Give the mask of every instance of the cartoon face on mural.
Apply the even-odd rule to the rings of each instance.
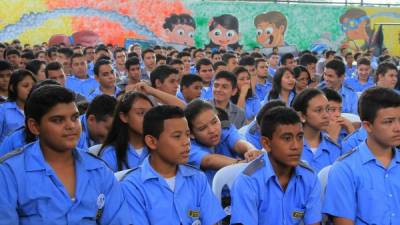
[[[284,37],[287,26],[287,20],[285,16],[281,13],[277,11],[270,11],[272,12],[263,13],[256,16],[254,20],[254,24],[256,28],[256,41],[260,44],[265,48],[271,48],[279,46],[286,46],[285,42]]]
[[[196,27],[196,25],[194,19],[188,14],[172,14],[171,16],[166,18],[163,27],[165,29],[165,33],[167,37],[167,42],[180,44],[189,46],[193,46],[194,44],[194,35]]]
[[[208,36],[210,39],[210,43],[204,47],[213,49],[217,49],[221,48],[234,50],[238,48],[243,47],[239,43],[240,36],[239,29],[239,23],[236,17],[229,14],[225,14],[220,16],[214,17],[209,21],[209,29]]]
[[[79,44],[85,47],[92,46],[96,46],[96,45],[101,43],[100,36],[96,33],[92,31],[86,30],[82,30],[84,31],[79,31],[72,34],[72,37],[74,44]]]
[[[70,46],[70,40],[68,36],[64,34],[56,34],[52,36],[51,36],[49,40],[48,41],[49,46],[51,46],[58,45],[62,43],[68,46]]]

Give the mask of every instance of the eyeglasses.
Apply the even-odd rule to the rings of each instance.
[[[366,20],[370,18],[367,16],[361,16],[363,17],[355,18],[349,18],[347,22],[343,22],[341,28],[343,32],[346,32],[350,30],[354,30],[358,28],[359,24]]]

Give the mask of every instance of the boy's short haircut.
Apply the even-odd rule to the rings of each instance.
[[[59,48],[57,51],[57,53],[64,55],[66,58],[70,58],[72,57],[74,53],[72,49],[66,47],[64,48]]]
[[[225,62],[221,61],[218,61],[213,64],[213,68],[214,70],[218,69],[218,67],[222,66],[226,66],[227,64]]]
[[[369,66],[371,65],[371,61],[367,58],[365,57],[361,57],[363,58],[359,58],[357,61],[357,67],[360,65],[364,65]]]
[[[325,58],[330,58],[328,57],[332,56],[336,54],[336,52],[332,50],[329,50],[325,52]]]
[[[181,78],[180,87],[181,92],[184,86],[185,87],[190,87],[193,83],[198,82],[199,82],[203,83],[203,81],[201,77],[195,74],[188,74],[184,76]]]
[[[178,65],[176,64],[180,65],[184,65],[183,64],[182,60],[178,59],[174,59],[170,61],[169,65],[173,66],[171,65]]]
[[[345,54],[345,58],[347,58],[349,56],[353,56],[352,52],[348,52]]]
[[[128,71],[129,70],[131,66],[138,65],[140,66],[140,60],[136,57],[130,57],[132,58],[128,58],[125,63],[125,67]]]
[[[211,57],[212,59],[215,55],[219,55],[222,54],[218,51],[214,51],[216,52],[212,52]]]
[[[144,56],[148,53],[155,53],[153,49],[152,48],[148,48],[143,51],[142,50],[142,55],[141,56],[143,60],[144,58]]]
[[[232,85],[232,89],[236,88],[237,86],[237,80],[235,76],[232,72],[226,71],[222,71],[218,72],[215,76],[215,80],[224,79],[228,80],[231,84]]]
[[[0,71],[9,70],[11,70],[12,72],[13,68],[12,64],[7,61],[3,60],[0,60]]]
[[[139,58],[139,55],[135,52],[129,52],[127,55],[127,59],[132,58],[134,57]]]
[[[26,59],[31,60],[35,59],[35,55],[34,55],[33,51],[24,51],[21,56],[21,58],[25,58]]]
[[[94,47],[92,46],[87,46],[89,47],[85,47],[83,50],[83,54],[86,55],[87,55],[87,51],[90,49],[94,49]]]
[[[94,69],[93,70],[95,75],[98,76],[99,74],[99,70],[101,66],[106,65],[112,65],[112,62],[110,60],[100,59],[96,61],[94,65]]]
[[[185,51],[181,51],[183,52],[178,53],[177,57],[178,59],[182,59],[184,57],[191,57],[190,53]]]
[[[84,55],[80,53],[73,53],[70,57],[70,61],[72,65],[73,60],[76,58],[82,58],[80,57],[84,58]]]
[[[259,58],[255,60],[255,67],[257,68],[258,67],[260,63],[264,62],[268,62],[263,58]]]
[[[226,63],[227,65],[229,61],[229,60],[233,58],[237,58],[234,54],[230,53],[226,53],[222,55],[222,61]]]
[[[46,52],[47,57],[51,57],[52,55],[52,53],[57,52],[58,52],[58,48],[55,46],[51,46],[53,47],[49,47]]]
[[[89,115],[94,115],[95,118],[97,122],[101,121],[105,121],[108,117],[112,117],[114,112],[115,107],[117,103],[116,97],[115,99],[114,97],[104,94],[95,97],[89,105],[87,110],[86,113],[86,117],[87,119]]]
[[[216,112],[216,110],[214,106],[210,103],[206,101],[199,99],[194,99],[196,100],[192,100],[186,107],[184,111],[186,119],[187,119],[190,130],[194,129],[193,128],[193,120],[202,112],[206,110],[214,110],[212,111]]]
[[[319,95],[324,95],[324,94],[321,90],[314,88],[307,88],[304,90],[294,98],[292,105],[292,108],[298,112],[305,114],[307,113],[307,109],[309,105],[310,100],[315,97]]]
[[[270,110],[266,111],[261,121],[261,136],[268,137],[266,138],[272,139],[274,133],[279,125],[290,125],[299,124],[301,123],[300,119],[298,115],[293,109],[286,107],[279,106],[274,108]]]
[[[46,65],[45,70],[45,75],[47,79],[49,75],[49,71],[55,71],[63,69],[63,68],[62,64],[57,61],[53,61],[55,62],[51,62]]]
[[[390,70],[393,70],[398,71],[398,70],[395,64],[394,64],[390,62],[382,62],[384,63],[380,63],[377,68],[375,74],[375,82],[379,81],[378,80],[378,76],[381,75],[383,76],[384,75]]]
[[[263,55],[257,52],[252,52],[250,55],[250,57],[253,57],[255,59],[259,59],[264,58]]]
[[[293,59],[295,58],[293,54],[291,53],[287,53],[283,55],[280,60],[281,65],[286,65],[287,60],[289,59]]]
[[[108,52],[108,50],[107,46],[103,45],[105,44],[102,44],[98,45],[95,49],[95,54],[96,54],[101,51],[105,51]]]
[[[276,55],[274,56],[279,56],[279,54],[275,52],[273,52],[268,55],[268,59],[269,59],[273,56]]]
[[[325,69],[326,68],[334,70],[337,76],[340,77],[344,76],[345,72],[345,64],[341,61],[335,59],[330,61],[325,65]]]
[[[206,58],[201,58],[203,59],[198,60],[196,64],[196,70],[199,72],[201,68],[202,65],[206,66],[211,65],[213,65],[211,60],[210,60]]]
[[[153,50],[162,50],[162,47],[158,45],[155,45],[153,48]]]
[[[9,56],[10,55],[18,55],[20,58],[21,54],[20,51],[16,49],[12,48],[8,49],[5,51],[5,57]]]
[[[286,103],[281,100],[275,99],[270,101],[264,105],[262,107],[259,111],[256,116],[256,121],[259,126],[261,125],[261,122],[263,117],[266,112],[276,107],[280,107],[278,106],[285,107],[286,105]]]
[[[124,52],[125,54],[125,49],[123,48],[118,47],[120,48],[116,48],[113,53],[113,57],[116,58],[117,53]]]
[[[316,57],[310,54],[305,54],[303,55],[302,55],[300,59],[299,64],[303,66],[307,66],[311,64],[316,64],[318,60]]]
[[[240,59],[238,64],[241,66],[255,66],[255,59],[253,57],[249,56],[246,56]]]
[[[198,52],[204,52],[204,50],[200,48],[195,50],[194,49],[192,57],[195,58],[195,57]]]
[[[336,91],[330,88],[324,88],[320,90],[324,93],[324,94],[328,100],[329,101],[333,101],[341,104],[342,102],[342,98],[340,94]]]
[[[66,104],[75,102],[75,94],[71,91],[65,88],[58,85],[45,85],[33,91],[30,95],[25,105],[25,115],[26,119],[32,118],[38,123],[40,123],[43,116],[49,112],[52,108],[61,103],[66,103]]]
[[[156,80],[160,80],[161,83],[163,83],[170,75],[175,74],[179,74],[179,71],[169,65],[160,65],[153,70],[150,75],[151,86],[155,88],[156,86]]]
[[[364,91],[361,96],[358,103],[359,113],[361,121],[367,121],[373,123],[376,118],[378,111],[382,109],[396,107],[400,107],[400,95],[393,90],[388,88],[378,87],[373,87]]]
[[[156,54],[156,63],[157,63],[162,60],[166,60],[165,61],[167,60],[167,56],[166,58],[165,56],[160,54]]]
[[[170,119],[180,118],[184,118],[185,117],[184,112],[182,109],[176,106],[166,105],[160,105],[162,106],[157,106],[152,108],[144,115],[143,124],[143,138],[145,138],[145,136],[150,135],[158,139],[164,130],[164,121]]]

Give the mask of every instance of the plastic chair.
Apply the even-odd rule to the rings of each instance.
[[[127,173],[128,173],[133,169],[128,169],[120,171],[119,171],[115,173],[114,174],[114,175],[118,181],[121,181]]]
[[[101,148],[102,144],[99,144],[95,145],[89,148],[88,151],[96,156],[98,156]]]
[[[220,169],[215,175],[213,179],[212,186],[212,190],[215,195],[220,203],[221,203],[221,196],[222,190],[225,185],[227,185],[230,190],[236,177],[247,167],[248,163],[239,163],[237,164],[230,165]]]

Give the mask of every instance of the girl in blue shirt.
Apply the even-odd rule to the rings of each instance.
[[[101,148],[99,156],[105,161],[106,161],[110,168],[115,172],[139,166],[144,159],[148,155],[148,151],[143,142],[142,135],[142,131],[143,117],[146,112],[153,107],[151,100],[144,94],[137,92],[127,92],[119,101],[115,110],[113,123],[110,131],[106,139]]]
[[[0,106],[0,142],[2,142],[4,138],[10,134],[15,130],[19,128],[24,125],[25,118],[23,109],[24,111],[25,102],[29,93],[33,86],[36,82],[34,75],[29,71],[24,69],[20,69],[13,72],[10,79],[8,87],[8,100]]]
[[[235,69],[233,73],[235,74],[237,81],[237,90],[236,94],[231,97],[231,101],[239,107],[245,110],[246,120],[250,121],[256,116],[258,112],[261,107],[261,104],[259,99],[252,89],[250,72],[249,74],[248,70],[244,67],[240,66]]]
[[[273,78],[273,85],[271,90],[265,98],[264,103],[268,102],[272,99],[279,99],[285,102],[287,106],[290,106],[295,96],[295,94],[294,90],[296,81],[293,72],[290,68],[286,67],[279,67],[281,68],[277,69],[275,74]]]

